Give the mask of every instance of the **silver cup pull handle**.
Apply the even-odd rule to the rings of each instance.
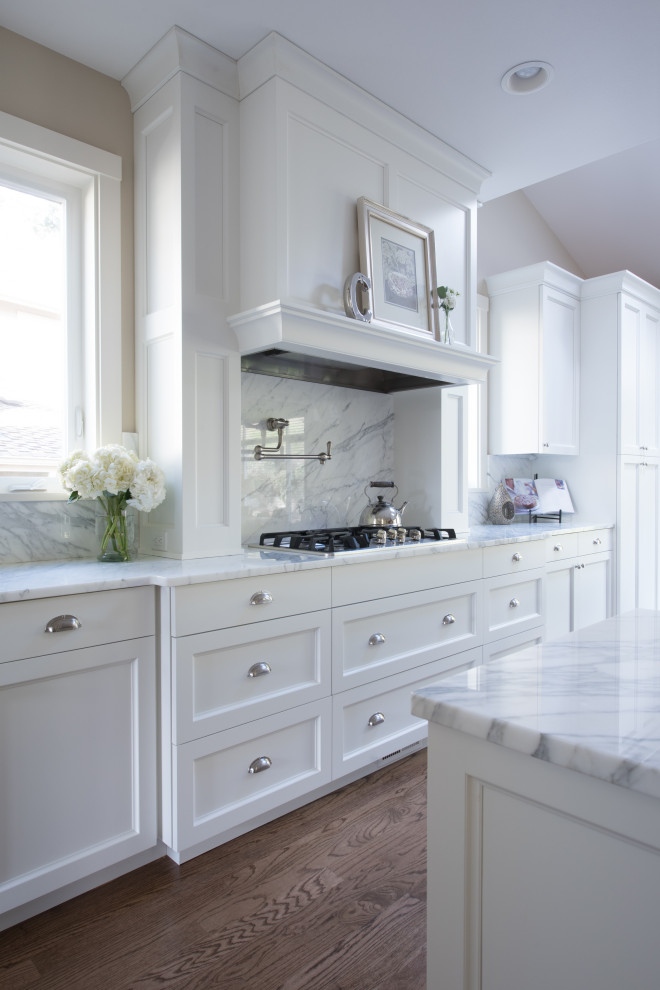
[[[456,619],[454,615],[449,613],[443,617],[442,624],[445,625],[450,625],[455,623]]]
[[[249,604],[254,606],[268,604],[273,602],[273,596],[269,592],[265,591],[260,591],[253,594],[250,599]]]
[[[266,756],[262,756],[252,761],[249,767],[249,773],[254,774],[262,772],[268,769],[272,766],[272,760]]]
[[[251,666],[248,672],[248,677],[254,678],[270,674],[272,669],[268,663],[264,661],[255,663]]]
[[[517,552],[513,554],[512,559],[513,562],[518,562],[522,559],[522,555],[518,552]]]
[[[67,614],[63,614],[53,618],[46,624],[44,632],[49,633],[56,633],[66,631],[72,631],[81,628],[81,623],[79,619],[73,615]]]
[[[385,644],[386,640],[385,636],[381,633],[374,633],[369,637],[368,644],[371,646],[375,646]]]
[[[521,602],[515,597],[511,599],[509,603],[509,607],[513,609],[519,607],[520,603]]]
[[[385,718],[384,714],[380,712],[375,712],[377,713],[372,714],[368,720],[368,726],[373,727],[385,723]]]

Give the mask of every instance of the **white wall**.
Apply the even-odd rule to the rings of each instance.
[[[477,291],[487,294],[485,279],[489,276],[540,262],[549,261],[583,278],[583,272],[523,192],[518,191],[483,204],[477,211]]]

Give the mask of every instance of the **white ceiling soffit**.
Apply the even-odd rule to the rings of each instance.
[[[636,242],[649,243],[642,230],[658,220],[648,208],[655,183],[647,184],[652,169],[633,156],[644,178],[613,166],[598,175],[597,209],[571,183],[574,171],[636,149],[643,159],[660,139],[660,3],[655,0],[556,0],[550,7],[541,0],[409,0],[404,6],[397,0],[334,0],[332,6],[318,0],[255,0],[240,4],[223,0],[57,0],[32,0],[28,3],[0,0],[1,25],[120,80],[175,23],[236,60],[273,30],[437,136],[491,173],[479,195],[485,201],[534,185],[530,197],[565,246],[588,273],[592,270],[591,249],[602,248],[595,268],[612,270],[614,255],[605,256],[604,245],[617,239],[623,248],[629,233],[634,249],[624,267],[639,267]],[[509,68],[534,59],[547,63],[555,70],[550,84],[525,96],[507,94],[499,83]],[[606,226],[602,200],[628,204],[622,225]],[[558,188],[575,224],[566,223],[564,235],[554,227],[562,204],[552,197]],[[654,261],[656,284],[660,284],[660,258]],[[561,175],[561,186],[539,186]],[[596,229],[600,212],[599,236],[590,239],[587,232]],[[584,235],[584,249],[576,238],[577,229]]]

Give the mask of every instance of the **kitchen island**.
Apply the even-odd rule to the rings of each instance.
[[[657,990],[660,977],[660,612],[640,611],[607,620],[566,637],[455,675],[413,694],[413,712],[429,721],[428,990],[622,990]]]

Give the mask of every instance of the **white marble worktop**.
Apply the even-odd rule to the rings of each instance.
[[[660,798],[660,612],[641,610],[606,620],[552,643],[543,644],[452,676],[414,692],[412,710],[417,716],[555,765]]]
[[[264,575],[271,573],[334,566],[353,566],[366,560],[385,559],[421,554],[457,552],[500,544],[524,542],[560,533],[582,532],[604,527],[572,519],[570,525],[551,522],[521,523],[503,526],[482,525],[472,528],[465,539],[413,548],[380,550],[367,554],[353,553],[330,559],[319,559],[311,555],[284,553],[247,548],[236,554],[226,556],[183,560],[145,555],[126,563],[101,563],[92,558],[63,559],[51,561],[0,565],[0,603],[60,595],[148,585],[173,586]]]

